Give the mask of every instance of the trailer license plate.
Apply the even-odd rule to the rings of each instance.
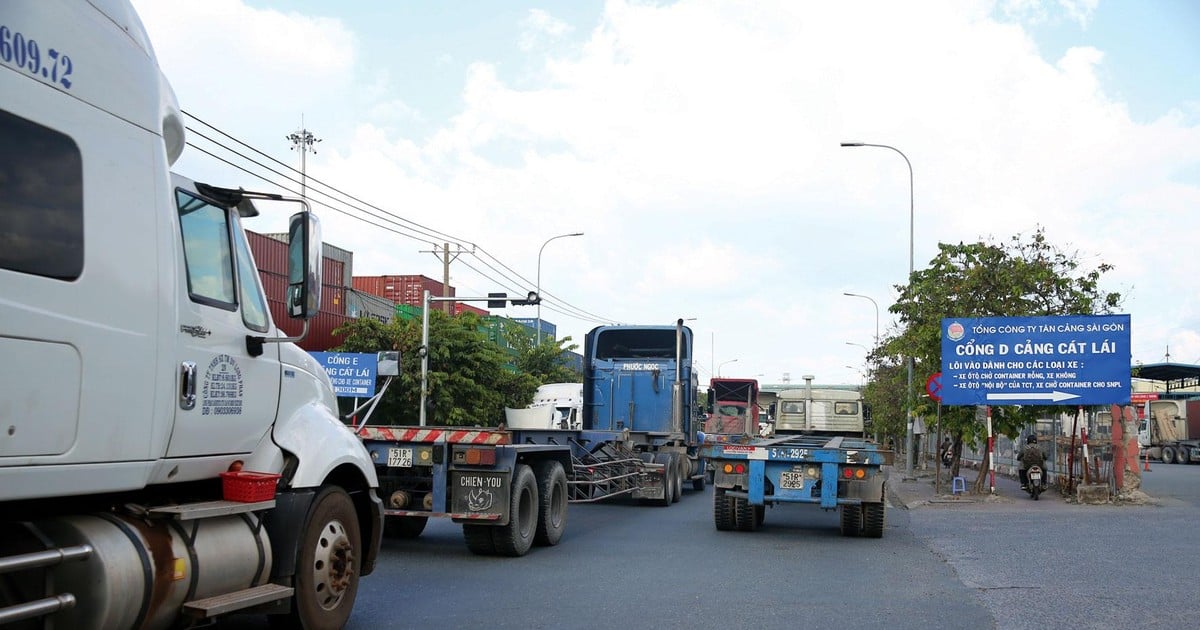
[[[783,471],[780,475],[780,484],[783,489],[802,489],[804,486],[804,473],[801,471]]]
[[[413,448],[389,448],[388,455],[388,467],[400,467],[411,468],[413,465]]]

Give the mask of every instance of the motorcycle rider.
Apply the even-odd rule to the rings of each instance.
[[[1028,484],[1027,473],[1029,468],[1035,465],[1043,469],[1043,483],[1044,481],[1045,459],[1044,453],[1037,442],[1037,438],[1036,434],[1029,434],[1026,439],[1026,445],[1019,456],[1020,468],[1019,472],[1022,490],[1028,490]]]
[[[943,465],[949,469],[952,465],[954,460],[953,445],[950,438],[946,436],[939,450]]]

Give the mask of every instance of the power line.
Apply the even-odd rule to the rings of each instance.
[[[300,180],[232,147],[194,127],[187,126],[189,132],[238,157],[284,180],[300,186],[299,196],[304,196],[307,191],[306,181],[310,181],[341,196],[337,197],[323,190],[313,190],[329,202],[309,200],[314,204],[356,219],[374,227],[411,239],[436,246],[435,240],[452,241],[458,246],[469,245],[476,259],[493,272],[517,286],[516,291],[525,291],[519,286],[522,280],[528,286],[529,280],[475,243],[426,226],[374,205],[316,178],[309,178],[302,171]],[[543,299],[548,298],[543,304],[547,309],[565,316],[597,323],[611,323],[615,320],[597,315],[560,299],[548,292],[542,292]],[[222,136],[286,170],[296,174],[297,170],[185,110],[185,115]],[[298,192],[287,185],[253,171],[188,140],[189,146],[255,178],[293,194]],[[507,285],[472,265],[466,265],[482,277],[513,291],[512,285]],[[318,141],[305,131],[305,135],[287,138],[306,147]],[[339,204],[365,216],[330,205]],[[347,197],[363,206],[348,203]],[[485,258],[493,260],[497,265],[490,264]],[[514,280],[509,274],[516,276],[520,280]],[[378,222],[389,222],[393,227]],[[496,265],[509,272],[500,271]]]
[[[344,197],[382,214],[405,226],[414,233],[426,238],[438,241],[448,240],[458,244],[471,244],[466,240],[425,226],[370,203],[316,178],[308,178],[313,182]],[[256,148],[184,110],[186,115],[233,142],[296,174],[296,169],[268,155]],[[187,130],[244,159],[292,182],[303,186],[303,182],[276,170],[250,157],[191,127],[187,127]],[[356,206],[325,192],[320,192],[326,198],[363,212],[370,212],[362,207]],[[330,210],[338,210],[330,206]]]

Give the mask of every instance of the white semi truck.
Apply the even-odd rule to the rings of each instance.
[[[183,117],[136,14],[127,0],[8,0],[0,4],[0,626],[16,628],[162,628],[193,625],[233,612],[266,613],[283,626],[341,628],[351,612],[360,577],[371,572],[378,552],[383,520],[375,469],[363,445],[336,416],[335,396],[324,370],[274,323],[240,222],[257,214],[252,202],[280,197],[196,184],[169,171],[185,146]],[[292,219],[287,314],[307,321],[319,308],[321,244],[317,219],[303,208]]]

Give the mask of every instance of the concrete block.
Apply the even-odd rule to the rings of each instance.
[[[1077,486],[1076,493],[1077,502],[1085,504],[1102,504],[1110,502],[1110,493],[1108,484],[1081,484]]]

